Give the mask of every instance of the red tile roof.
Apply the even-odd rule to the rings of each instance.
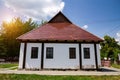
[[[92,42],[90,41],[98,42],[103,40],[101,39],[85,30],[84,30],[81,28],[71,23],[66,17],[62,16],[62,19],[60,16],[62,14],[61,12],[57,14],[58,16],[53,17],[48,23],[33,30],[29,32],[24,34],[17,38],[18,40],[27,41],[27,40],[32,41],[47,41],[45,40],[52,41],[56,40],[60,41],[64,41],[66,40],[69,41],[74,41],[74,40],[79,41],[83,41]]]

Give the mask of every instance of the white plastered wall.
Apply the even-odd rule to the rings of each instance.
[[[45,43],[44,48],[44,68],[47,69],[79,69],[79,45],[78,44],[74,44],[60,43]],[[54,48],[53,55],[53,59],[46,59],[46,47],[53,47]],[[69,59],[69,48],[72,47],[76,48],[76,59]]]
[[[24,43],[21,43],[20,45],[20,49],[19,60],[19,64],[18,68],[21,69],[22,69],[23,64],[23,60],[24,48]]]
[[[26,53],[26,57],[25,68],[28,69],[41,69],[41,43],[27,43],[27,47],[26,50],[27,48]],[[38,58],[33,59],[32,57],[31,59],[31,48],[34,47],[38,47]]]
[[[43,68],[56,69],[77,69],[81,68],[79,66],[79,44],[76,43],[76,44],[59,43],[45,43],[44,46],[44,64]],[[40,69],[41,63],[41,43],[27,43],[26,57],[25,68],[28,69]],[[94,48],[94,44],[81,44],[82,56],[82,67],[85,68],[96,68],[95,63],[95,57]],[[19,69],[22,69],[23,63],[23,59],[24,47],[24,43],[21,43],[20,49],[19,62]],[[52,47],[54,48],[53,59],[46,59],[46,47]],[[31,47],[38,47],[39,49],[38,54],[38,58],[36,59],[31,59]],[[76,59],[69,59],[69,48],[71,47],[75,47],[76,49]],[[90,59],[84,59],[84,55],[83,50],[84,47],[89,47],[90,49]],[[98,43],[96,46],[97,47],[97,51],[98,65],[101,66],[100,54],[99,45]]]
[[[100,51],[100,45],[98,44],[96,44],[97,50],[97,54],[98,66],[99,68],[101,66],[101,62]]]
[[[95,55],[94,48],[94,44],[81,44],[81,49],[82,47],[81,51],[82,49],[82,67],[83,69],[92,68],[96,68],[95,61]],[[90,59],[84,59],[84,53],[83,48],[90,48]]]

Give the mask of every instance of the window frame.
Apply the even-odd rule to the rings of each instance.
[[[46,47],[46,59],[53,59],[54,49],[53,47]]]
[[[88,47],[84,47],[83,50],[84,55],[84,59],[90,59],[90,48]],[[85,51],[86,50],[88,51]]]
[[[76,47],[70,47],[69,50],[69,59],[76,59]]]
[[[39,48],[37,47],[31,47],[31,59],[37,59],[38,58],[38,54]],[[36,50],[36,51],[35,52],[35,50]]]

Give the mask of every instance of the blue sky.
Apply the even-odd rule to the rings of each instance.
[[[116,38],[118,40],[120,40],[120,0],[43,0],[45,1],[41,0],[0,0],[0,11],[1,9],[0,18],[0,23],[7,18],[4,18],[8,16],[13,17],[21,17],[22,19],[26,19],[30,17],[31,17],[36,21],[41,21],[42,19],[47,20],[48,20],[53,16],[60,10],[75,24],[81,27],[86,29],[88,31],[102,38],[105,35],[109,35]]]
[[[120,31],[120,0],[74,0],[76,1],[70,0],[64,0],[65,2],[65,6],[63,10],[63,13],[65,13],[65,15],[71,19],[71,21],[80,26],[88,25],[88,26],[87,30],[101,37],[102,37],[106,34],[108,34],[108,35],[116,37],[116,33]]]

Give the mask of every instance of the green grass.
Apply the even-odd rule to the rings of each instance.
[[[32,74],[34,75],[30,74],[32,75],[28,74],[0,74],[0,80],[120,80],[120,76],[46,76],[42,75],[44,76],[40,75],[36,75]]]
[[[18,66],[18,63],[2,63],[4,64],[0,64],[0,68],[11,68],[12,70],[12,66],[14,68],[18,68],[15,66]]]
[[[120,69],[120,65],[116,64],[112,64],[112,67]]]

